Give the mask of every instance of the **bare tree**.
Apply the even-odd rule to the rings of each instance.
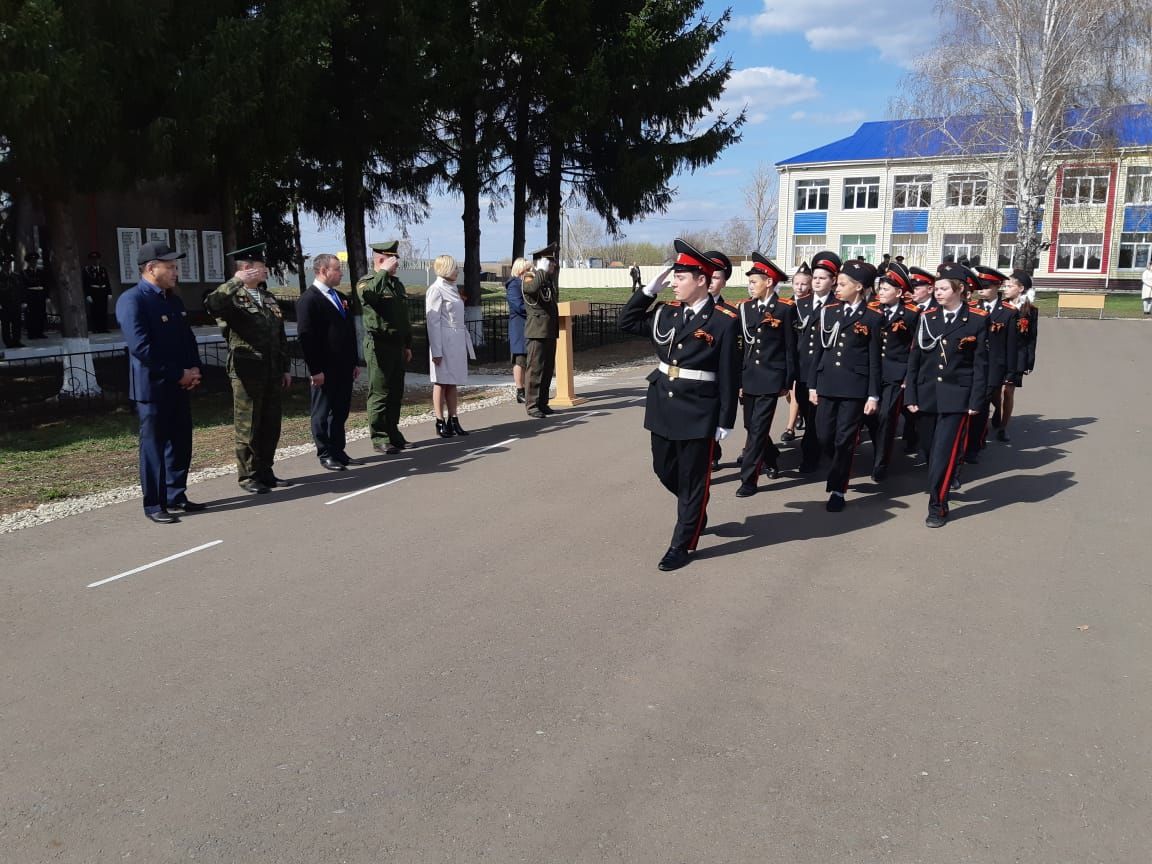
[[[999,179],[1002,194],[988,200],[990,209],[1004,203],[1020,207],[1014,265],[1032,270],[1036,264],[1042,236],[1035,230],[1058,163],[1110,146],[1117,105],[1134,98],[1147,77],[1147,63],[1133,62],[1147,54],[1147,34],[1134,28],[1135,18],[1148,13],[1143,0],[947,0],[937,6],[944,25],[936,45],[919,60],[902,89],[907,96],[892,103],[897,116],[934,118],[910,121],[900,132],[927,155],[951,156],[987,167],[997,161],[1005,168]]]
[[[748,219],[741,217],[731,217],[721,228],[719,233],[723,239],[722,244],[719,248],[735,261],[745,258],[753,251],[759,249],[754,240],[752,224]]]
[[[753,250],[766,254],[770,252],[776,238],[778,218],[778,174],[774,167],[765,163],[760,163],[753,172],[749,183],[743,192],[747,212],[751,221],[751,240],[753,244]]]

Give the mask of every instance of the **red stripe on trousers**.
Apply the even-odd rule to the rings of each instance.
[[[953,446],[948,466],[943,477],[941,488],[938,492],[938,498],[942,503],[946,502],[951,480],[955,467],[961,442],[966,440],[971,416],[966,414],[962,419]]]

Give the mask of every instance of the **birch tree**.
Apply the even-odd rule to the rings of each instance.
[[[751,222],[753,249],[767,255],[775,243],[778,220],[778,175],[773,166],[762,163],[757,166],[744,190],[744,200],[746,211]]]

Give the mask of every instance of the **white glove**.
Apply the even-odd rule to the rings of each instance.
[[[727,438],[731,434],[732,430],[721,427],[717,427],[715,433],[715,439],[717,442],[721,442]]]
[[[643,293],[650,297],[654,297],[667,286],[667,277],[671,274],[673,267],[670,265],[665,268],[643,289]]]
[[[550,267],[551,260],[547,258],[536,259],[535,265],[535,269],[544,271],[548,271]]]

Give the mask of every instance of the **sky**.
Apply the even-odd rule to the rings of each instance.
[[[674,178],[675,199],[667,212],[621,227],[627,240],[667,243],[679,233],[716,227],[734,216],[744,216],[743,191],[758,163],[771,164],[852,134],[863,121],[888,119],[889,101],[898,90],[910,60],[934,40],[940,25],[929,0],[733,0],[729,3],[706,1],[702,13],[714,21],[728,7],[732,18],[714,53],[719,60],[732,59],[733,73],[717,110],[748,111],[741,142],[727,149],[712,166]],[[457,196],[434,197],[429,219],[406,227],[416,247],[434,255],[446,253],[463,258],[461,203]],[[512,230],[511,207],[496,212],[496,221],[489,220],[485,201],[480,252],[484,261],[502,261],[510,255]],[[309,217],[302,225],[304,251],[309,255],[344,249],[341,224],[321,228]],[[369,243],[398,236],[400,227],[387,217],[367,227]],[[543,223],[528,225],[528,249],[545,243]]]

